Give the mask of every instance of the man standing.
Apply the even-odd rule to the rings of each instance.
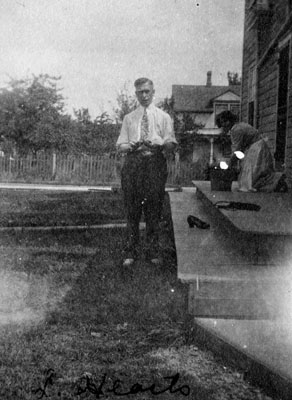
[[[126,154],[121,174],[121,181],[127,215],[128,239],[127,252],[123,265],[131,265],[138,256],[139,238],[139,224],[143,210],[144,212],[146,227],[146,254],[153,264],[159,264],[158,240],[159,222],[161,216],[167,176],[167,165],[164,153],[173,151],[177,143],[174,134],[172,121],[169,115],[152,104],[153,97],[155,92],[153,82],[147,78],[139,78],[135,82],[136,95],[140,105],[136,110],[126,115],[123,121],[122,128],[117,143],[117,150]]]

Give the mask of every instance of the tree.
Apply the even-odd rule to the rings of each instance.
[[[156,105],[164,111],[168,113],[171,117],[173,121],[174,127],[174,129],[176,136],[180,134],[182,122],[181,121],[177,116],[177,114],[174,109],[174,99],[172,95],[171,97],[167,97],[159,103]]]
[[[74,109],[73,111],[76,118],[77,122],[84,126],[89,125],[92,123],[91,117],[89,112],[88,108],[83,108],[83,107],[80,109]]]
[[[92,120],[88,108],[82,108],[74,111],[74,116],[69,115],[64,112],[64,99],[57,85],[60,78],[41,74],[41,75],[19,80],[11,79],[6,88],[0,89],[0,150],[10,153],[16,152],[21,155],[42,150],[56,152],[80,154],[101,154],[115,151],[115,145],[118,135],[118,126],[112,120],[107,113],[103,113]]]
[[[174,99],[172,95],[169,99],[169,97],[164,98],[161,102],[157,104],[157,106],[166,112],[174,119],[175,115],[174,106]]]
[[[117,99],[117,106],[114,110],[114,112],[116,119],[116,123],[121,124],[126,114],[127,114],[136,109],[138,105],[138,103],[135,95],[130,93],[129,88],[129,84],[130,83],[126,82],[123,88],[118,92]]]
[[[90,115],[88,109],[83,108],[78,110],[74,110],[75,120],[77,135],[75,152],[79,153],[83,153],[91,155],[101,155],[107,153],[111,153],[115,151],[115,144],[117,140],[119,132],[119,126],[115,124],[106,112],[104,112],[93,120]]]
[[[7,88],[0,89],[0,132],[2,140],[8,143],[22,155],[30,151],[36,152],[41,149],[60,150],[68,140],[68,126],[71,122],[69,117],[64,115],[64,101],[59,89],[57,89],[57,83],[61,77],[52,77],[46,74],[19,80],[11,79]]]
[[[96,117],[94,122],[98,125],[102,125],[103,127],[103,125],[112,124],[113,122],[112,120],[107,112],[103,112],[102,114]]]
[[[240,78],[238,73],[236,72],[232,72],[228,71],[227,76],[229,86],[234,85],[241,85],[241,78]]]

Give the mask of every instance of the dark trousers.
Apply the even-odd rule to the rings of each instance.
[[[128,250],[136,254],[139,242],[139,223],[143,211],[146,224],[146,242],[148,250],[154,257],[158,250],[158,243],[159,223],[161,216],[164,198],[167,175],[167,163],[162,153],[158,153],[150,156],[143,156],[138,153],[132,153],[127,155],[121,172],[121,182],[124,195],[124,200],[127,216],[127,222],[129,238],[128,241]]]

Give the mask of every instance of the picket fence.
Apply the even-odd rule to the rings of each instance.
[[[123,159],[118,157],[100,156],[49,154],[41,153],[32,155],[10,157],[6,156],[0,157],[0,180],[3,182],[53,182],[66,184],[85,184],[89,185],[108,184],[120,184],[120,172],[122,167]],[[177,162],[173,160],[168,160],[168,185],[191,185],[192,180],[198,179],[198,172],[196,167],[190,162]]]

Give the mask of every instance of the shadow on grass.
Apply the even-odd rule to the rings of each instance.
[[[172,370],[159,356],[162,349],[177,348],[184,345],[184,324],[186,300],[186,288],[177,280],[172,227],[169,211],[169,202],[165,203],[162,239],[162,253],[165,263],[159,267],[150,265],[142,259],[133,266],[126,269],[121,266],[121,256],[125,241],[125,230],[117,229],[113,230],[63,233],[56,237],[51,234],[40,237],[30,235],[13,237],[19,246],[36,245],[24,263],[17,266],[27,274],[50,276],[55,286],[68,284],[69,288],[54,310],[48,310],[43,322],[25,328],[8,326],[1,329],[1,369],[4,379],[0,389],[0,397],[7,399],[29,399],[47,397],[54,399],[92,398],[120,398],[111,392],[99,397],[88,389],[106,374],[107,380],[105,387],[112,387],[114,381],[118,379],[124,382],[120,391],[124,391],[136,382],[146,387],[155,384],[158,391],[168,386],[171,380],[165,378],[180,373],[176,388],[190,384],[192,392],[190,399],[211,399],[211,392],[193,379],[186,375],[184,371]],[[150,399],[154,396],[151,391],[139,392],[122,398]],[[181,398],[185,397],[181,392],[168,392],[159,394],[159,399]],[[86,382],[87,376],[91,384],[80,397],[75,392]],[[95,252],[80,257],[77,251],[80,246],[91,250],[95,248]],[[71,255],[63,251],[56,254],[56,248],[60,242],[71,251]],[[50,251],[42,248],[52,246]]]

